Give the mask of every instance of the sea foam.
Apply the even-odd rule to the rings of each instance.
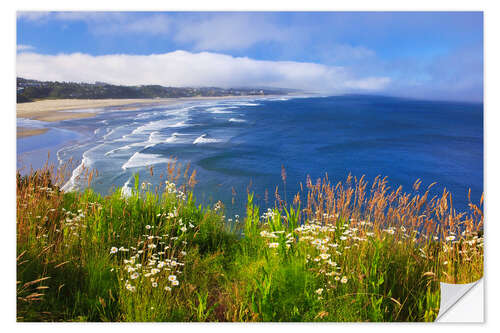
[[[246,122],[246,120],[237,118],[231,118],[230,117],[229,122],[237,122],[241,123]]]
[[[187,124],[183,121],[178,121],[178,119],[173,120],[171,119],[164,119],[162,120],[153,121],[139,127],[132,131],[132,134],[143,134],[147,133],[151,131],[155,131],[160,130],[166,128],[170,128],[183,127]],[[172,121],[176,121],[175,123]]]
[[[189,136],[189,134],[183,134],[175,132],[169,137],[164,141],[167,143],[184,143],[189,142],[188,140],[181,138],[184,136]]]
[[[214,114],[229,114],[233,112],[228,110],[231,109],[236,109],[239,107],[233,106],[226,106],[222,107],[215,107],[207,108],[206,111],[207,111]]]
[[[121,195],[124,197],[130,197],[132,194],[132,189],[130,185],[130,183],[132,178],[129,178],[123,186],[122,185],[121,191]]]
[[[61,187],[62,192],[67,192],[71,191],[76,190],[78,189],[77,180],[83,173],[85,169],[90,167],[92,163],[91,159],[87,156],[86,152],[85,152],[82,157],[83,157],[81,162],[78,166],[78,167],[73,170],[71,178]]]
[[[172,161],[172,159],[164,157],[163,155],[157,154],[148,154],[144,153],[136,152],[130,158],[127,162],[122,165],[122,169],[125,170],[131,168],[135,168],[153,165],[154,164],[167,163]]]
[[[199,144],[214,143],[221,142],[221,140],[219,139],[211,138],[205,133],[200,136],[193,141],[193,144]]]

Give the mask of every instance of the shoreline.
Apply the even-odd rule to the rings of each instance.
[[[35,128],[21,127],[17,127],[16,132],[16,137],[17,139],[25,137],[27,137],[44,134],[45,133],[48,131],[48,128]]]
[[[98,112],[115,111],[132,111],[136,110],[141,106],[151,104],[162,104],[168,106],[179,103],[185,102],[205,100],[217,100],[247,98],[263,98],[282,97],[288,95],[245,95],[243,96],[227,96],[205,97],[187,97],[173,98],[151,99],[67,99],[43,100],[32,102],[16,104],[16,118],[24,118],[49,122],[56,122],[64,120],[87,118],[94,117]],[[101,108],[107,107],[117,107],[109,110],[101,110],[88,113],[88,109]],[[67,112],[67,111],[77,110],[75,112]],[[81,109],[83,112],[76,112]]]

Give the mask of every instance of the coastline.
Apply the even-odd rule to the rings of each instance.
[[[16,133],[16,137],[19,138],[27,137],[32,136],[43,134],[47,132],[48,130],[48,128],[33,128],[21,127],[17,127]]]
[[[227,96],[205,97],[187,97],[173,98],[151,99],[94,99],[90,100],[74,99],[66,99],[44,100],[32,102],[16,104],[16,114],[17,118],[24,118],[42,121],[51,122],[73,119],[89,118],[95,116],[96,112],[89,112],[85,109],[112,107],[119,107],[109,111],[131,111],[136,110],[139,106],[147,104],[156,104],[171,105],[184,102],[204,100],[218,100],[229,99],[250,98],[277,97],[273,95],[246,95],[242,96]],[[82,110],[82,112],[65,112],[72,110]],[[99,112],[107,111],[105,110]]]

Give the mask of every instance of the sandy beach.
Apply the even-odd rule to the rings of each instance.
[[[37,129],[31,128],[21,127],[17,127],[17,132],[16,130],[17,138],[33,136],[37,135],[42,134],[48,131],[48,128],[35,128]]]
[[[124,106],[134,104],[148,104],[159,103],[169,105],[180,101],[180,99],[108,99],[92,100],[70,99],[60,99],[56,100],[45,100],[26,103],[18,103],[16,107],[17,111],[17,117],[39,120],[42,121],[53,122],[70,119],[93,117],[96,114],[93,112],[85,112],[83,110],[88,109],[118,106]],[[70,110],[82,110],[83,112],[61,112]],[[128,110],[136,108],[124,108],[121,110]]]
[[[170,105],[183,102],[202,100],[210,100],[263,97],[265,96],[222,96],[220,97],[190,97],[174,98],[152,99],[105,99],[93,100],[71,99],[44,100],[25,103],[18,103],[16,107],[18,118],[25,118],[38,120],[42,121],[53,122],[70,119],[86,118],[95,116],[95,112],[85,112],[85,109],[90,109],[108,107],[120,107],[115,110],[137,110],[136,104],[155,104]],[[82,110],[82,112],[63,112],[71,110]],[[269,95],[265,97],[273,97]]]
[[[88,109],[92,109],[109,107],[113,107],[112,111],[132,111],[138,109],[140,106],[150,104],[161,104],[166,106],[190,101],[209,100],[234,99],[245,98],[272,97],[278,97],[271,95],[264,96],[234,96],[200,97],[191,97],[152,99],[99,99],[95,100],[73,99],[66,99],[46,100],[24,103],[17,103],[16,108],[17,118],[24,118],[49,122],[55,122],[72,119],[90,118],[95,116],[97,112],[88,112]],[[36,135],[45,133],[47,129],[37,129],[31,128],[17,127],[17,138]],[[82,113],[77,111],[82,109]]]

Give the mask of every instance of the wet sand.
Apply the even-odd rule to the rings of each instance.
[[[210,97],[190,97],[174,98],[152,99],[101,99],[93,100],[71,99],[44,100],[25,103],[18,103],[16,107],[18,118],[26,118],[50,122],[54,122],[71,119],[87,118],[95,116],[95,112],[84,112],[88,109],[111,107],[117,107],[113,111],[119,110],[124,111],[136,110],[139,107],[134,105],[155,104],[170,105],[183,102],[202,100],[209,100],[232,99],[243,98],[272,97],[269,95],[265,96],[232,96]],[[63,112],[71,110],[82,110],[82,112]]]
[[[159,103],[168,105],[178,101],[177,99],[110,99],[92,100],[70,99],[61,99],[57,100],[45,100],[26,103],[18,103],[16,107],[17,111],[17,117],[50,122],[55,122],[63,120],[85,118],[96,116],[94,112],[86,112],[83,110],[88,109],[135,104],[152,104]],[[70,110],[82,110],[82,112],[62,112]],[[125,108],[124,109],[129,110],[132,108]]]
[[[33,136],[37,135],[42,134],[48,131],[48,128],[39,128],[35,129],[33,128],[17,127],[17,132],[16,130],[17,136],[17,138]]]

